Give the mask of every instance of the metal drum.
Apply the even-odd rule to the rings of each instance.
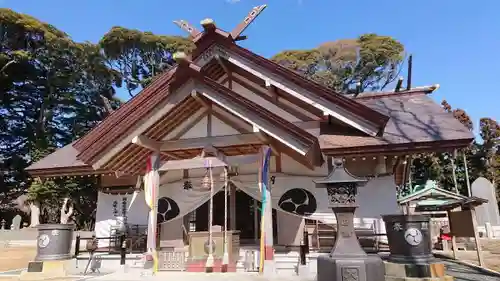
[[[42,224],[38,226],[37,250],[37,254],[35,258],[36,261],[42,261],[65,260],[71,259],[71,245],[73,240],[74,224]]]
[[[432,262],[434,258],[432,252],[430,240],[430,217],[423,215],[387,215],[382,216],[385,223],[390,251],[389,261],[397,263],[410,263],[427,264]]]

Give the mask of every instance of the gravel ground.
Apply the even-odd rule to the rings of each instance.
[[[3,271],[13,270],[21,268],[26,268],[29,261],[33,259],[36,255],[36,249],[31,247],[26,247],[6,248],[0,247],[0,272]]]

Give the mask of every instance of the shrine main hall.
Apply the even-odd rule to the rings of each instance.
[[[159,251],[185,251],[188,258],[207,258],[207,253],[214,255],[215,263],[229,255],[229,263],[237,263],[239,247],[260,245],[264,238],[266,260],[273,258],[274,251],[280,247],[297,248],[307,232],[311,249],[333,244],[335,217],[329,206],[329,196],[325,189],[316,188],[314,180],[325,178],[331,172],[333,159],[342,159],[344,168],[353,176],[369,180],[358,189],[355,227],[378,233],[386,233],[381,215],[402,213],[397,201],[397,189],[408,181],[410,157],[419,153],[455,150],[469,145],[474,138],[470,131],[429,97],[439,86],[401,87],[393,91],[359,93],[348,95],[337,93],[239,45],[244,30],[263,8],[258,6],[231,32],[223,31],[210,19],[202,21],[200,30],[183,21],[178,24],[189,33],[195,47],[189,55],[178,53],[174,55],[177,65],[158,75],[137,95],[112,113],[84,136],[33,164],[27,169],[33,177],[45,178],[62,177],[96,177],[99,183],[95,229],[96,237],[108,237],[121,231],[127,233],[135,226],[144,226],[148,233],[147,248]],[[99,247],[106,247],[109,240],[99,240]]]

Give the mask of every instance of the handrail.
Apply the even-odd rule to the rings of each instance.
[[[189,235],[189,233],[186,228],[184,224],[181,225],[181,226],[183,233],[184,239],[183,239],[185,244],[189,244],[189,239],[188,241]]]

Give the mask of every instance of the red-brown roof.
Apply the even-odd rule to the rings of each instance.
[[[319,137],[322,150],[327,154],[350,155],[369,153],[375,154],[384,153],[400,153],[406,150],[417,151],[448,150],[459,147],[464,147],[471,143],[474,137],[472,133],[451,114],[445,111],[427,95],[425,91],[407,93],[406,91],[399,93],[374,95],[369,98],[367,96],[358,98],[359,102],[375,110],[385,113],[391,117],[385,128],[382,136],[377,138],[361,136],[323,135]]]
[[[169,94],[172,89],[182,83],[185,77],[181,73],[177,72],[177,66],[162,74],[137,95],[106,118],[87,134],[73,145],[79,152],[77,158],[86,163],[89,164],[93,158],[101,152],[105,147],[110,145],[131,128],[135,123],[146,115]]]

